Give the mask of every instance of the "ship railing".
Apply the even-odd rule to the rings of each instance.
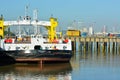
[[[45,42],[42,43],[46,44],[65,44],[69,43],[69,39],[66,43],[63,39],[62,41],[54,42],[49,42],[51,41]]]
[[[31,38],[30,37],[26,37],[22,38],[23,37],[18,38],[14,36],[9,36],[11,37],[7,37],[4,39],[4,43],[7,44],[14,44],[27,43],[31,43]]]

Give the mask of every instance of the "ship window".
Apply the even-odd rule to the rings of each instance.
[[[33,39],[35,36],[32,36]]]
[[[35,36],[32,37],[35,38]]]
[[[41,36],[38,36],[38,38],[41,38]]]

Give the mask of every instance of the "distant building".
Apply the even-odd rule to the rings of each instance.
[[[89,27],[89,32],[88,32],[90,36],[94,34],[93,29],[92,27]]]

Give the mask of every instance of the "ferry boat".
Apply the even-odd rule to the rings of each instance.
[[[1,17],[0,24],[0,34],[2,39],[0,41],[0,46],[2,50],[5,54],[13,58],[14,58],[14,60],[18,62],[38,61],[41,63],[44,61],[48,61],[69,62],[72,56],[72,46],[71,41],[70,39],[66,39],[65,41],[61,39],[58,39],[56,35],[56,31],[55,29],[58,23],[57,22],[56,18],[51,17],[50,20],[51,21],[39,21],[37,20],[31,21],[29,17],[29,20],[28,17],[25,17],[23,20],[19,21],[4,21]],[[10,25],[15,26],[21,25],[19,26],[26,25],[24,26],[33,25],[37,26],[41,25],[48,29],[48,38],[44,38],[41,34],[32,34],[31,36],[17,37],[4,37],[4,27],[7,26],[12,26]]]
[[[12,57],[17,61],[42,61],[40,60],[47,61],[69,61],[72,56],[71,41],[70,39],[67,43],[62,42],[64,43],[54,42],[43,42],[45,41],[43,37],[40,35],[31,35],[30,40],[28,41],[20,41],[22,42],[18,41],[20,42],[15,41],[11,43],[12,42],[4,42],[6,41],[5,39],[1,40],[3,46],[0,47],[5,50],[4,51],[4,52],[11,57]],[[7,40],[10,41],[12,40]]]

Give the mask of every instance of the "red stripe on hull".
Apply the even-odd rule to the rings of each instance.
[[[51,61],[60,62],[65,62],[70,61],[70,58],[16,58],[18,59],[14,59],[18,62],[32,62],[30,61],[34,62],[38,62],[43,63],[45,61],[46,62],[50,62],[48,61],[53,62]]]

